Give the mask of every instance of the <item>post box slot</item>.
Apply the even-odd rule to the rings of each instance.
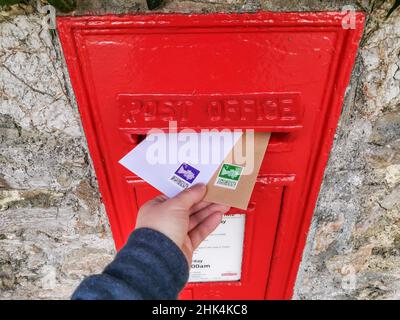
[[[292,150],[293,138],[292,134],[289,132],[272,132],[267,149],[266,153],[272,153],[289,152]],[[127,138],[128,144],[134,146],[138,145],[142,141],[146,138],[147,134],[142,134],[128,133],[123,135]]]
[[[138,145],[138,144],[146,138],[147,134],[138,134],[126,133],[123,135],[128,144],[134,146]]]
[[[292,147],[293,137],[290,133],[286,132],[273,132],[271,135],[267,148],[266,153],[271,153],[288,152],[292,150]]]

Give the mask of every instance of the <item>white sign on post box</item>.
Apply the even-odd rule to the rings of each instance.
[[[245,220],[245,214],[236,214],[232,215],[225,215],[221,223],[214,232],[207,237],[194,252],[192,261],[192,265],[189,278],[189,282],[202,282],[225,281],[237,281],[241,279],[241,274],[243,247]]]

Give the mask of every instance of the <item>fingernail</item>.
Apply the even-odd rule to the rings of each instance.
[[[189,188],[192,189],[197,189],[195,188],[201,189],[205,189],[206,187],[206,185],[202,183],[199,183],[195,185]]]

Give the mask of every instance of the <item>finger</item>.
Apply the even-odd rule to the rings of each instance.
[[[209,216],[214,213],[218,212],[223,214],[229,211],[230,207],[224,205],[218,204],[211,204],[211,205],[190,216],[189,223],[189,232],[193,229],[203,221]]]
[[[212,203],[204,201],[202,201],[198,203],[191,207],[190,212],[192,214],[194,214],[203,209],[211,205],[212,205]]]
[[[197,184],[181,192],[176,196],[173,198],[171,198],[171,202],[174,202],[174,204],[184,209],[188,210],[193,206],[199,202],[204,198],[206,191],[206,186],[203,184]]]
[[[209,216],[204,220],[195,228],[191,231],[189,232],[189,236],[191,240],[193,248],[193,250],[197,248],[200,244],[209,234],[215,230],[220,223],[222,219],[223,214],[218,212]]]

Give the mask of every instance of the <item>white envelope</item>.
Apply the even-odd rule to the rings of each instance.
[[[197,133],[189,132],[171,133],[167,134],[163,133],[155,133],[151,134],[118,162],[170,198],[186,188],[198,183],[207,184],[222,162],[242,135],[242,132],[216,132],[213,131]]]

